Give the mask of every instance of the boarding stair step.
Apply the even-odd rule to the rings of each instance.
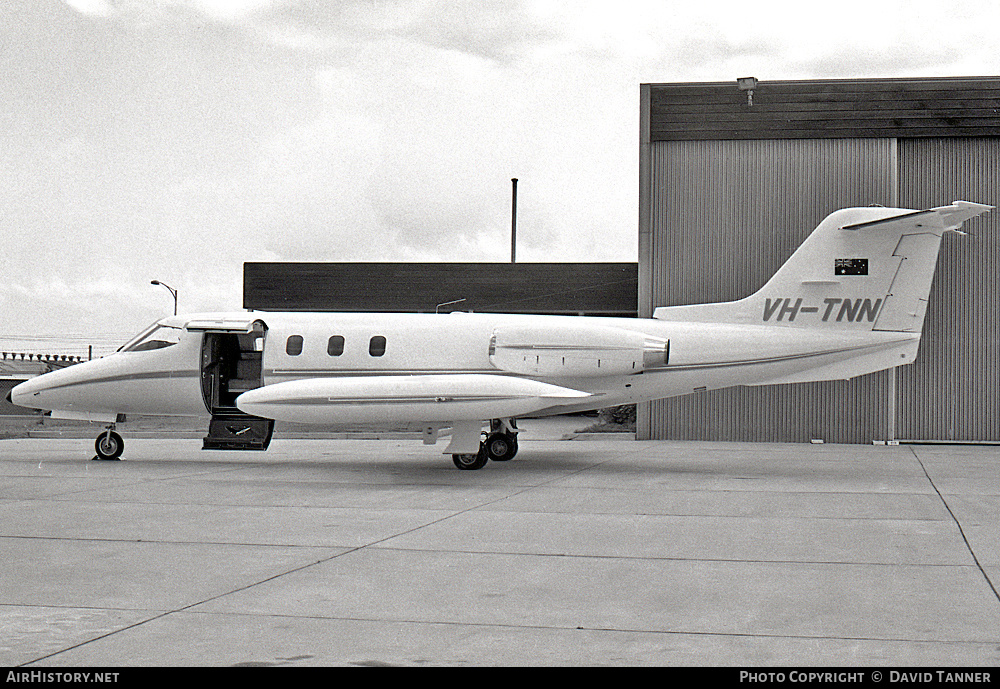
[[[234,408],[215,408],[210,422],[208,435],[203,439],[203,449],[224,450],[266,450],[271,440],[275,421],[246,414]]]

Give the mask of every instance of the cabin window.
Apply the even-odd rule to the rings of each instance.
[[[336,335],[329,338],[327,351],[330,356],[340,356],[344,353],[345,339],[343,336]]]
[[[292,356],[296,356],[301,354],[303,347],[303,337],[299,335],[293,335],[288,337],[286,344],[286,353]]]
[[[374,357],[379,357],[383,356],[386,350],[386,338],[383,336],[373,336],[370,341],[369,350],[369,354]]]

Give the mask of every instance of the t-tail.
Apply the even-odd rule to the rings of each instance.
[[[845,347],[843,361],[835,367],[768,382],[794,382],[850,377],[910,362],[916,355],[943,233],[959,230],[966,221],[992,210],[992,206],[958,200],[950,205],[926,210],[874,207],[841,209],[827,216],[764,286],[751,296],[732,302],[656,308],[654,318],[666,321],[742,324],[757,332],[764,326],[779,341],[795,335],[832,347],[839,342]]]
[[[921,331],[942,236],[946,231],[957,231],[969,219],[987,212],[994,207],[965,201],[957,201],[950,205],[927,210],[874,207],[842,209],[827,216],[764,286],[751,296],[732,302],[657,308],[653,316],[657,319],[675,321],[746,323],[789,327],[908,332],[917,333]]]

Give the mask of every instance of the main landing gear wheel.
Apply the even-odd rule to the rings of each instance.
[[[477,470],[485,466],[489,458],[487,453],[485,444],[481,444],[478,453],[474,454],[452,454],[453,462],[458,469],[465,470]]]
[[[95,444],[95,449],[98,455],[94,459],[105,460],[118,460],[123,452],[124,446],[124,442],[121,436],[113,431],[106,431],[97,437]]]
[[[516,455],[518,447],[516,434],[497,432],[489,435],[485,442],[486,452],[490,460],[497,461],[507,461],[511,459]]]

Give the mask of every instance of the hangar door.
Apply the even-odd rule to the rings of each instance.
[[[645,307],[736,300],[758,290],[828,213],[847,206],[895,205],[897,148],[895,139],[794,139],[778,140],[658,141],[650,146],[651,189],[648,246],[644,254],[651,257],[647,278],[640,277],[640,289],[649,288],[645,306],[640,292],[640,314]],[[771,441],[807,441],[817,437],[829,442],[868,442],[884,436],[887,420],[888,373],[880,372],[849,381],[734,388],[704,392],[640,405],[639,437],[685,439]]]
[[[920,352],[914,364],[898,369],[897,407],[899,440],[973,441],[1000,441],[1000,237],[1000,208],[966,224],[967,237],[948,232],[943,240],[929,300]],[[900,139],[899,144],[899,199],[903,207],[921,208],[962,199],[1000,206],[1000,137]]]

